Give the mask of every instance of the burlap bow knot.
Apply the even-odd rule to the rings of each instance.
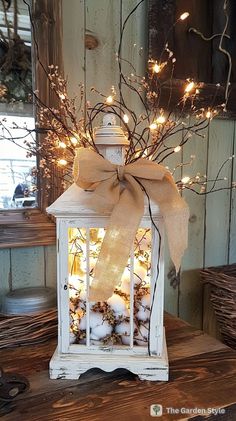
[[[115,165],[90,149],[78,148],[74,163],[74,179],[78,186],[91,192],[87,205],[97,212],[106,212],[111,210],[110,220],[106,228],[106,232],[95,268],[93,281],[90,290],[89,297],[90,301],[103,301],[109,298],[113,293],[114,289],[119,283],[128,260],[131,248],[144,211],[144,200],[146,193],[150,199],[158,204],[165,223],[171,257],[177,272],[179,269],[182,256],[187,246],[189,209],[187,204],[179,194],[172,176],[166,168],[150,160],[140,159],[133,163],[125,165]]]

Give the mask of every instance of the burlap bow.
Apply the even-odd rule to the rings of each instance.
[[[113,164],[92,150],[84,148],[78,148],[74,163],[74,178],[77,185],[83,189],[92,191],[87,205],[97,212],[105,212],[111,209],[111,214],[99,256],[95,267],[94,276],[89,295],[90,301],[104,301],[112,295],[115,288],[119,283],[128,260],[131,248],[144,211],[144,203],[145,191],[151,200],[157,203],[164,220],[169,246],[170,254],[177,272],[179,269],[182,257],[187,245],[189,209],[186,203],[179,194],[172,176],[166,168],[150,160],[140,159],[133,163],[122,166]]]

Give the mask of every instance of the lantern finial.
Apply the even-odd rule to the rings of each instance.
[[[108,113],[104,115],[103,120],[103,126],[116,126],[116,119],[115,115],[111,113]]]

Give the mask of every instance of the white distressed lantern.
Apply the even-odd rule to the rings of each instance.
[[[152,217],[160,233],[161,243],[159,248],[159,235],[150,218],[149,209],[147,205],[131,251],[129,259],[120,283],[115,289],[112,296],[105,302],[89,302],[89,287],[93,280],[93,270],[99,253],[110,214],[98,214],[84,206],[89,193],[73,184],[46,210],[56,217],[57,231],[57,277],[58,299],[58,346],[50,362],[50,378],[78,379],[81,374],[89,369],[96,367],[109,372],[118,368],[125,368],[138,375],[140,379],[151,380],[168,380],[168,361],[163,321],[164,276],[163,259],[163,222],[157,206],[152,203]],[[105,115],[102,126],[96,130],[95,141],[101,154],[113,163],[120,165],[124,164],[125,149],[129,143],[121,128],[115,125],[114,116]]]

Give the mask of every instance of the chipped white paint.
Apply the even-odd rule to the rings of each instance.
[[[70,334],[69,329],[70,323],[68,273],[68,229],[73,227],[90,228],[106,228],[110,215],[110,211],[105,215],[100,215],[86,207],[88,196],[92,194],[81,189],[74,184],[46,210],[56,217],[58,249],[57,264],[58,308],[59,326],[58,347],[50,363],[50,378],[57,378],[76,379],[84,372],[93,367],[97,367],[107,371],[112,371],[118,368],[125,368],[138,375],[140,379],[159,380],[168,380],[168,362],[163,324],[164,270],[163,241],[160,245],[160,256],[159,267],[157,267],[159,244],[159,237],[152,226],[147,205],[145,208],[145,212],[140,224],[140,228],[152,228],[151,273],[151,286],[152,308],[150,320],[149,347],[135,346],[99,346],[91,345],[88,337],[89,327],[89,318],[87,318],[87,335],[86,345],[70,344]],[[113,151],[112,155],[113,159],[118,165],[122,165],[122,144],[117,141],[117,145],[111,144],[107,146],[103,145],[105,156],[109,156],[109,148]],[[158,206],[152,205],[152,217],[159,230],[163,239],[163,221]],[[135,324],[132,316],[129,322]],[[87,314],[89,314],[89,306],[87,305]],[[89,273],[86,280],[89,284]],[[160,273],[157,278],[158,268]],[[135,330],[133,325],[131,331]]]

